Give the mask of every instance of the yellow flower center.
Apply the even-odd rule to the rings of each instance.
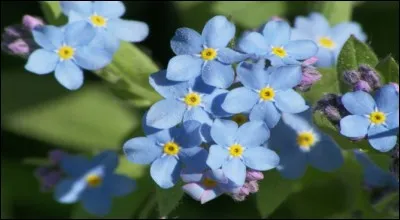
[[[264,100],[270,101],[271,99],[272,101],[275,95],[275,92],[273,88],[269,87],[264,87],[266,88],[261,89],[259,93],[260,98]]]
[[[211,188],[215,188],[217,186],[217,182],[209,178],[204,178],[203,182],[202,182],[205,187],[205,188],[209,189]]]
[[[277,56],[281,58],[283,58],[287,56],[287,54],[283,47],[273,47],[272,49],[272,53]]]
[[[178,154],[180,150],[180,149],[179,145],[174,142],[168,142],[164,144],[164,148],[163,149],[165,154],[173,156]]]
[[[336,45],[334,41],[333,41],[328,37],[321,37],[318,41],[320,46],[321,46],[328,49],[333,49]]]
[[[242,114],[237,114],[233,116],[232,115],[232,120],[234,121],[240,126],[248,121],[248,119],[246,115]]]
[[[74,55],[75,51],[73,50],[75,49],[69,46],[62,46],[57,52],[59,56],[62,60],[67,60],[71,59]]]
[[[234,157],[240,157],[243,153],[244,150],[242,146],[238,144],[234,144],[230,146],[229,149],[230,155]]]
[[[315,141],[316,141],[315,138],[314,134],[311,132],[303,132],[299,134],[298,133],[297,139],[297,143],[300,147],[308,149],[309,148],[314,145]]]
[[[91,174],[87,176],[86,179],[87,184],[91,187],[95,187],[99,186],[102,182],[102,177],[98,176],[100,175],[93,174]]]
[[[385,122],[386,120],[386,115],[382,112],[376,111],[378,112],[372,112],[369,117],[371,123],[376,124],[381,124]]]
[[[200,104],[201,102],[201,98],[199,94],[195,93],[190,93],[186,95],[184,99],[185,104],[189,106],[196,106]]]
[[[94,25],[92,26],[99,27],[105,27],[107,23],[106,17],[105,19],[104,17],[97,15],[93,15],[90,17],[91,23]]]
[[[217,55],[217,51],[215,49],[211,48],[208,48],[204,49],[201,53],[201,58],[205,60],[211,60],[215,59]]]

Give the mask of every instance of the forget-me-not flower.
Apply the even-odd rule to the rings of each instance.
[[[214,199],[218,197],[224,193],[232,193],[236,192],[239,188],[231,181],[226,177],[221,169],[217,169],[215,170],[207,170],[203,172],[199,173],[182,173],[181,176],[182,180],[187,183],[182,187],[183,191],[189,195],[194,199],[201,202],[203,204]]]
[[[209,150],[209,155],[206,162],[209,167],[214,170],[222,167],[225,176],[238,186],[242,186],[244,184],[246,176],[246,167],[259,171],[265,171],[275,168],[279,163],[279,156],[273,151],[261,146],[269,139],[269,130],[265,124],[260,121],[248,122],[239,127],[234,121],[226,120],[216,119],[211,128],[211,136],[216,144],[211,146]]]
[[[158,131],[147,135],[147,137],[139,137],[128,140],[123,147],[124,153],[131,162],[139,164],[151,164],[150,173],[154,181],[162,188],[171,188],[177,183],[182,166],[195,171],[204,169],[206,165],[207,151],[199,146],[202,142],[199,130],[200,126],[194,124],[199,122],[189,121],[182,126]],[[145,128],[145,132],[149,131]]]
[[[167,69],[167,79],[175,81],[185,81],[190,80],[199,76],[203,79],[206,84],[220,88],[227,88],[234,82],[234,71],[231,64],[246,59],[247,55],[241,54],[227,47],[228,44],[235,34],[235,26],[223,16],[215,16],[206,23],[201,35],[192,29],[188,28],[179,28],[175,34],[171,41],[171,47],[176,56],[169,61]]]
[[[288,64],[301,64],[301,61],[308,59],[315,55],[317,53],[318,49],[317,45],[311,40],[290,40],[291,32],[291,26],[285,21],[279,21],[273,20],[265,24],[260,32],[249,32],[243,35],[239,40],[237,46],[238,50],[249,54],[256,59],[270,59],[271,65],[276,66]]]
[[[282,119],[275,128],[271,130],[271,137],[268,143],[270,147],[278,152],[280,159],[280,163],[277,169],[278,169],[282,176],[289,179],[296,179],[303,176],[307,168],[308,164],[315,168],[324,172],[331,172],[339,168],[344,162],[340,149],[331,137],[319,131],[312,123],[312,113],[310,109],[300,114],[290,114],[286,113],[282,115]]]
[[[114,174],[114,171],[118,164],[118,156],[115,152],[109,151],[105,151],[94,157],[91,161],[81,156],[66,155],[61,159],[60,164],[62,171],[68,175],[68,177],[59,182],[56,186],[54,195],[56,200],[61,203],[69,204],[81,201],[85,210],[92,214],[102,216],[108,214],[111,208],[112,197],[118,197],[126,195],[132,192],[135,187],[135,182],[131,179],[122,175]]]
[[[393,86],[389,85],[386,85],[377,90],[373,98],[370,94],[363,91],[349,92],[344,95],[341,100],[344,106],[351,114],[340,120],[340,133],[346,137],[355,138],[362,138],[366,135],[368,136],[368,140],[371,146],[375,149],[382,152],[386,152],[390,150],[395,146],[397,139],[396,133],[397,134],[399,126],[399,95]]]
[[[338,24],[331,28],[328,21],[324,16],[319,13],[314,12],[307,17],[299,16],[295,19],[294,26],[291,33],[291,40],[311,40],[315,42],[318,46],[318,53],[315,55],[318,59],[316,65],[320,67],[329,67],[335,65],[339,54],[344,44],[349,37],[353,34],[359,41],[366,41],[366,35],[362,31],[360,25],[354,22],[345,22]]]
[[[102,68],[111,62],[112,58],[112,54],[107,52],[102,48],[88,45],[92,40],[95,34],[94,29],[85,22],[77,22],[66,26],[65,26],[64,30],[58,27],[46,25],[34,28],[32,32],[35,42],[43,48],[34,51],[29,57],[24,69],[39,75],[47,74],[55,71],[55,77],[59,83],[69,90],[75,90],[81,87],[84,81],[84,77],[82,69],[95,70]]]
[[[211,122],[210,114],[223,116],[229,114],[222,110],[221,105],[222,101],[219,97],[224,95],[228,91],[206,85],[200,77],[187,81],[181,82],[168,80],[166,77],[166,71],[162,70],[150,76],[150,85],[161,95],[165,98],[152,105],[146,116],[146,122],[149,126],[160,129],[166,129],[174,126],[182,122],[192,120],[210,124]]]
[[[309,108],[306,104],[302,96],[292,89],[299,84],[302,78],[301,67],[297,65],[290,65],[275,67],[271,67],[267,69],[261,68],[257,64],[253,64],[242,62],[237,66],[237,72],[240,82],[245,86],[234,89],[228,93],[221,107],[227,112],[235,114],[250,111],[249,119],[252,121],[260,120],[265,122],[269,128],[273,128],[280,120],[281,112],[292,113],[298,113],[304,111]]]
[[[149,28],[146,23],[139,21],[124,20],[120,18],[125,12],[125,7],[122,1],[62,1],[60,2],[63,13],[69,18],[69,23],[84,20],[93,26],[96,30],[96,36],[92,43],[95,45],[103,45],[109,52],[113,53],[118,49],[120,40],[131,42],[141,42],[149,35]]]

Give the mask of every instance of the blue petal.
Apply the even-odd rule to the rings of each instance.
[[[387,115],[386,118],[386,123],[389,129],[398,128],[399,128],[399,110],[395,111],[397,112],[393,112]]]
[[[336,64],[336,60],[332,51],[328,49],[320,47],[319,48],[316,56],[318,59],[317,63],[315,65],[318,67],[330,67]]]
[[[297,27],[293,28],[292,27],[291,34],[291,40],[310,40],[314,39],[314,36],[310,33],[301,28]],[[302,16],[298,16],[296,19],[296,22],[300,17]]]
[[[234,71],[231,65],[225,65],[217,61],[208,61],[202,69],[202,78],[206,84],[217,87],[218,88],[227,88],[232,85],[234,78]]]
[[[396,135],[397,131],[389,131],[389,129],[384,126],[380,125],[374,125],[376,126],[371,126],[368,131],[368,140],[371,146],[375,149],[381,152],[387,152],[394,148],[396,144],[397,139]]]
[[[117,167],[119,162],[119,158],[118,154],[114,151],[110,150],[107,150],[103,151],[94,157],[91,162],[93,167],[94,166],[100,165],[105,166],[107,172],[112,173]]]
[[[110,63],[111,63],[113,57],[112,53],[106,51],[105,49],[86,46],[76,50],[76,54],[74,57],[77,64],[79,66],[85,69],[92,70],[98,70],[104,67]]]
[[[119,19],[112,19],[108,21],[107,27],[110,32],[119,39],[122,40],[130,42],[140,42],[144,40],[149,34],[149,28],[147,24],[143,22],[139,21],[134,21]]]
[[[97,33],[93,40],[92,40],[88,46],[97,47],[101,47],[111,54],[114,54],[118,49],[120,44],[120,40],[116,37],[109,31],[107,31],[103,29],[97,28]]]
[[[386,113],[390,113],[394,112],[399,109],[399,104],[398,99],[399,101],[399,95],[395,88],[391,85],[386,85],[382,87],[375,93],[375,94],[374,98],[376,102],[377,108],[378,106],[379,111],[382,111]]]
[[[209,149],[209,154],[207,160],[206,159],[206,164],[213,170],[220,168],[225,162],[228,158],[229,155],[227,150],[218,145],[212,145]]]
[[[227,112],[234,114],[250,111],[259,99],[258,94],[244,87],[240,87],[240,88],[233,89],[233,90],[229,92],[225,99],[225,100],[222,105],[222,108]]]
[[[92,14],[92,1],[61,1],[60,4],[62,10],[65,15],[68,15],[70,11],[74,11],[80,14],[88,16]]]
[[[177,182],[179,178],[180,168],[180,164],[179,166],[178,162],[175,157],[171,156],[164,156],[154,161],[151,166],[150,171],[151,176],[153,179],[161,188],[166,189],[173,187]]]
[[[187,183],[200,182],[203,177],[203,171],[194,171],[187,168],[183,168],[181,172],[181,177],[183,181]]]
[[[309,24],[309,29],[311,29],[312,30],[307,30],[312,32],[314,36],[322,35],[323,36],[327,34],[328,34],[330,27],[329,23],[325,17],[322,14],[313,12],[315,13],[310,13],[309,18],[309,19],[311,22]]]
[[[289,41],[291,33],[291,30],[289,24],[285,21],[269,21],[265,26],[263,30],[262,31],[264,37],[268,45],[274,46],[274,47],[286,45]]]
[[[221,48],[223,49],[219,49],[217,53],[218,53],[217,58],[219,61],[225,64],[231,64],[243,61],[249,57],[249,55],[240,53],[236,51],[229,48]]]
[[[213,86],[211,86],[205,83],[201,76],[199,76],[193,80],[190,80],[189,83],[192,87],[192,90],[196,92],[198,92],[204,94],[210,94],[212,93],[217,89]]]
[[[334,26],[331,30],[331,35],[336,44],[341,47],[350,36],[351,35],[355,36],[359,41],[365,42],[367,38],[366,34],[365,33],[364,34],[360,25],[354,22],[344,22]]]
[[[188,82],[182,82],[172,81],[167,79],[166,76],[167,71],[166,70],[162,70],[157,72],[150,75],[149,82],[152,87],[161,95],[165,98],[180,98],[185,96],[188,92],[189,86]]]
[[[213,189],[209,189],[205,191],[201,197],[201,204],[204,204],[214,199],[222,194],[223,192],[217,188]]]
[[[114,196],[122,196],[132,193],[136,185],[134,180],[125,176],[120,175],[116,174],[112,174],[105,179],[106,182],[105,185],[107,192]]]
[[[322,135],[321,140],[315,146],[311,148],[311,150],[308,154],[309,163],[314,167],[322,171],[327,172],[331,172],[339,168],[343,165],[344,161],[342,154],[340,149],[333,139],[326,135]]]
[[[65,40],[66,44],[73,47],[84,46],[88,45],[94,38],[96,34],[96,31],[92,25],[85,21],[76,21],[78,22],[71,23],[66,26],[65,31]],[[93,53],[92,56],[94,56]]]
[[[358,91],[354,92],[351,92],[347,93],[343,96],[342,96],[341,100],[345,108],[352,114],[358,115],[362,115],[369,114],[374,111],[376,105],[374,100],[370,94],[362,91]]]
[[[36,74],[41,75],[50,73],[55,70],[57,63],[58,65],[59,57],[53,52],[52,52],[42,49],[38,49],[33,52],[29,57],[26,66],[25,64],[25,69]]]
[[[204,27],[202,33],[205,43],[207,47],[216,48],[222,48],[227,46],[230,40],[234,37],[235,33],[235,25],[230,22],[229,22],[227,18],[223,16],[215,16],[208,21]]]
[[[183,54],[191,55],[198,54],[202,51],[203,39],[201,35],[199,33],[192,29],[188,28],[178,28],[175,33],[175,34],[171,40],[170,44],[173,51],[176,55],[185,55]]]
[[[252,121],[250,122],[244,123],[243,125],[239,127],[236,133],[236,139],[237,143],[242,145],[247,148],[260,146],[261,145],[268,140],[269,136],[270,136],[270,132],[266,124],[261,121]]]
[[[278,109],[282,112],[289,113],[299,113],[309,109],[309,106],[307,106],[305,101],[302,96],[292,89],[288,89],[290,90],[281,91],[277,92],[275,98],[275,104]]]
[[[240,158],[233,158],[227,161],[222,165],[222,169],[227,178],[236,184],[240,186],[244,184],[246,175],[246,167],[244,163],[242,162]]]
[[[278,166],[280,161],[279,157],[275,152],[264,147],[252,147],[254,148],[249,148],[245,150],[243,156],[245,165],[250,168],[256,170],[260,171],[264,171],[272,169]]]
[[[209,124],[203,124],[200,129],[200,133],[202,137],[203,142],[210,144],[213,144],[214,142],[212,138],[210,132],[211,134],[211,125]]]
[[[55,200],[61,203],[68,204],[74,203],[78,201],[81,197],[81,193],[85,190],[86,186],[86,185],[85,181],[78,180],[72,179],[65,179],[58,183],[55,187],[54,196]]]
[[[125,12],[125,7],[122,1],[94,1],[93,6],[93,10],[96,14],[104,16],[108,18],[117,18],[122,16]]]
[[[349,115],[340,120],[340,133],[347,137],[360,138],[364,137],[367,134],[370,123],[368,119],[366,117],[357,115]]]
[[[82,71],[76,64],[71,61],[63,61],[58,63],[55,70],[55,76],[58,82],[66,88],[70,90],[76,90],[80,88],[83,84],[84,80],[84,76]]]
[[[254,64],[243,62],[237,66],[236,70],[238,77],[240,81],[246,88],[259,90],[266,86],[268,82],[268,75],[264,69],[265,68],[261,68],[256,64]]]
[[[311,117],[310,118],[311,109],[308,110],[302,113],[298,114],[282,113],[282,119],[284,123],[285,124],[292,129],[297,132],[301,132],[306,131],[315,130],[312,124]]]
[[[287,148],[279,153],[280,161],[279,169],[278,169],[282,176],[287,179],[297,179],[303,176],[307,168],[307,155],[301,151],[297,148]]]
[[[150,108],[147,114],[146,120],[146,124],[152,127],[161,129],[165,129],[170,128],[178,124],[182,121],[186,108],[185,104],[179,101],[172,99],[166,99],[157,102]]]
[[[207,166],[206,162],[208,154],[208,153],[204,148],[198,147],[192,147],[188,148],[182,148],[180,152],[179,157],[182,161],[184,163],[185,167],[193,171],[201,171],[205,170]]]
[[[87,22],[87,17],[83,15],[82,14],[75,11],[72,11],[72,10],[67,14],[68,18],[68,24],[73,23],[79,21],[86,20]],[[65,26],[67,25],[63,26],[63,29]]]
[[[173,128],[165,129],[159,129],[157,132],[153,133],[147,135],[148,138],[153,140],[155,144],[156,143],[164,143],[168,142],[172,140],[178,135],[182,128],[176,127],[171,127]]]
[[[213,124],[211,128],[211,135],[212,137],[215,142],[223,147],[227,147],[233,144],[234,144],[236,132],[237,132],[238,127],[236,123],[232,121],[216,119]]]
[[[39,26],[33,29],[32,32],[33,37],[36,43],[45,49],[50,50],[54,50],[59,48],[62,44],[64,40],[64,34],[60,28],[50,25],[46,25],[44,26]]]
[[[313,41],[309,40],[296,40],[294,41],[290,41],[285,47],[286,51],[289,56],[294,58],[297,60],[304,60],[309,58],[313,56],[317,53],[318,49],[318,47]]]
[[[205,110],[200,107],[194,107],[196,108],[191,108],[191,109],[186,111],[184,114],[183,118],[183,122],[195,121],[200,123],[200,125],[204,123],[211,124],[212,122],[212,120],[210,116]]]
[[[261,121],[265,122],[268,127],[271,128],[275,127],[276,125],[279,121],[281,117],[281,115],[272,102],[267,101],[263,101],[258,104],[256,104],[250,113],[249,118],[252,121]]]
[[[218,182],[219,183],[228,183],[228,179],[227,179],[222,170],[223,169],[212,169],[214,170],[210,170],[206,171],[205,175],[209,178],[210,178]]]
[[[74,177],[79,177],[85,173],[89,168],[90,170],[91,165],[90,161],[86,158],[82,156],[76,155],[64,155],[62,159],[59,164],[63,172],[64,172],[68,175]]]
[[[167,69],[167,79],[175,81],[185,81],[193,79],[201,74],[202,67],[203,63],[203,61],[201,58],[190,55],[179,55],[174,57],[169,61]]]
[[[299,65],[290,65],[286,66],[281,66],[277,68],[272,71],[269,77],[269,85],[276,90],[285,90],[293,88],[299,84],[301,82],[302,76],[301,66]]]
[[[218,117],[226,117],[231,115],[231,114],[222,109],[222,104],[225,100],[226,97],[229,91],[221,89],[216,89],[212,94],[204,96],[203,99],[204,106],[205,110],[213,115],[213,116]]]
[[[155,145],[154,141],[150,139],[143,137],[139,137],[128,140],[123,146],[123,150],[128,160],[129,160],[134,163],[141,164],[148,164],[152,163],[155,159],[162,155],[161,154],[161,148]]]
[[[82,195],[82,204],[85,210],[89,213],[94,215],[103,216],[109,213],[111,209],[112,202],[111,199],[111,195],[110,195],[104,191],[97,189],[92,189],[85,191]]]
[[[185,121],[182,126],[178,127],[173,134],[170,135],[176,140],[176,142],[181,145],[180,146],[188,148],[192,147],[196,147],[200,145],[202,141],[201,139],[200,132],[201,123],[200,123],[196,121]]]
[[[198,184],[196,183],[191,183],[184,185],[182,188],[184,192],[197,201],[200,201],[200,199],[203,194],[205,190]]]
[[[240,38],[238,42],[237,47],[240,51],[250,54],[261,56],[268,53],[271,49],[264,38],[260,33],[255,32],[251,32],[251,33],[244,35]]]

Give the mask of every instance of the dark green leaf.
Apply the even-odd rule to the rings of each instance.
[[[384,83],[394,82],[399,83],[399,66],[393,58],[393,57],[389,55],[378,63],[375,69],[380,72],[380,74],[383,78],[384,79]]]
[[[163,189],[157,186],[156,187],[156,194],[158,209],[161,217],[166,216],[176,208],[179,204],[182,198],[184,193],[182,189],[182,183],[177,183],[173,188],[167,189]]]
[[[54,25],[57,26],[63,25],[67,23],[67,18],[62,13],[59,1],[41,1],[41,8],[44,14],[46,20],[48,24]]]

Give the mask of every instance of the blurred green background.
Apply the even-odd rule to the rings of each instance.
[[[41,193],[38,182],[33,175],[34,168],[40,161],[24,158],[45,158],[49,149],[62,148],[73,152],[90,154],[102,149],[113,149],[120,150],[123,142],[129,138],[140,134],[140,120],[145,108],[135,108],[114,96],[95,74],[86,73],[84,88],[75,92],[67,91],[55,81],[53,75],[39,76],[26,72],[23,68],[25,60],[1,53],[1,218],[70,218],[89,217],[76,205],[61,205],[52,200],[52,193]],[[344,168],[334,174],[322,174],[314,175],[316,171],[310,170],[300,182],[281,181],[275,172],[270,173],[265,180],[271,180],[261,191],[265,196],[257,198],[253,196],[243,203],[236,203],[226,196],[203,206],[187,197],[180,201],[180,205],[168,217],[192,218],[196,217],[239,218],[257,218],[268,215],[272,218],[317,218],[352,217],[356,213],[372,217],[374,213],[369,213],[368,202],[364,194],[354,194],[362,185],[349,185],[348,182],[355,183],[361,179],[360,172],[356,175],[348,168],[358,166],[351,160]],[[282,16],[291,21],[298,15],[306,15],[315,8],[312,2],[155,2],[126,2],[127,11],[124,18],[145,21],[150,27],[150,35],[145,41],[136,45],[161,68],[165,68],[168,61],[173,55],[169,42],[177,28],[185,26],[201,31],[206,21],[215,15],[220,14],[231,17],[237,26],[237,35],[243,30],[256,28],[274,15]],[[360,23],[368,37],[368,42],[381,60],[390,53],[398,62],[399,52],[399,2],[380,1],[370,2],[354,2],[352,20]],[[154,183],[148,184],[147,168],[131,165],[122,159],[120,171],[139,178],[139,189],[127,198],[118,199],[114,205],[112,216],[123,218],[160,217],[159,211],[167,213],[174,207],[164,207],[165,211],[156,208],[156,202],[151,194],[155,191]],[[1,1],[1,29],[11,24],[20,23],[24,14],[43,16],[39,2],[35,1]],[[165,204],[174,201],[174,196],[180,197],[180,191],[165,195]],[[259,212],[265,206],[265,213]],[[389,164],[381,163],[384,167]]]

